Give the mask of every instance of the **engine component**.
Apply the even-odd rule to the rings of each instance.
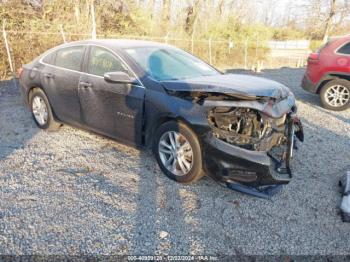
[[[281,144],[286,141],[285,130],[286,115],[277,119],[273,119],[264,115],[253,109],[247,108],[216,107],[209,112],[208,119],[209,123],[213,130],[213,134],[218,138],[234,145],[236,145],[249,150],[266,151],[270,150],[274,146]]]

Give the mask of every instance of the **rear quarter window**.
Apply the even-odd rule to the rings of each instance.
[[[350,55],[350,42],[347,43],[339,48],[337,51],[338,54],[343,54]]]
[[[56,52],[52,52],[47,55],[45,56],[44,57],[42,61],[45,63],[50,64],[54,64],[54,59],[55,61],[54,57],[55,59]]]

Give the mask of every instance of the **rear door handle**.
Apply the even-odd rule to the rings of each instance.
[[[54,76],[54,75],[50,73],[46,73],[43,75],[47,78],[53,78]]]
[[[80,87],[84,88],[88,88],[92,86],[92,84],[87,82],[81,82],[79,83]]]

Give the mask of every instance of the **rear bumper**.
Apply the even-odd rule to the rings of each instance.
[[[19,78],[19,87],[21,95],[21,97],[25,105],[29,110],[30,108],[28,98],[28,93],[29,88],[25,85],[21,78]]]
[[[306,74],[305,74],[302,80],[302,88],[306,91],[310,92],[311,93],[317,93],[317,85],[314,84],[309,78]]]

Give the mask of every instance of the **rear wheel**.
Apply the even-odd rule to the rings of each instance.
[[[350,107],[350,82],[346,80],[342,79],[337,79],[329,82],[324,86],[322,88],[320,93],[321,103],[323,107],[332,110],[337,111],[341,111],[346,109]]]
[[[37,88],[35,88],[30,94],[29,100],[31,108],[32,115],[34,120],[39,128],[44,129],[51,131],[57,130],[60,126],[60,123],[56,122],[53,116],[50,104],[45,94],[41,89]]]
[[[159,127],[156,133],[153,149],[158,163],[164,174],[173,180],[183,183],[190,183],[199,180],[204,174],[202,166],[202,155],[198,139],[195,133],[188,127],[185,124],[172,121],[163,124]]]

